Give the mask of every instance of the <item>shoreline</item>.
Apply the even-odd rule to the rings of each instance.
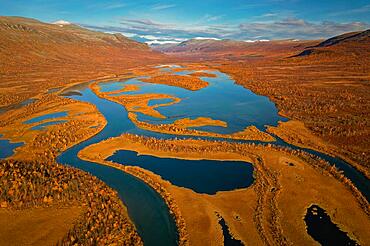
[[[318,136],[315,135],[305,127],[303,122],[296,120],[290,120],[286,122],[279,122],[278,126],[274,127],[269,125],[266,131],[274,134],[288,143],[302,148],[305,148],[320,152],[329,156],[334,157],[338,157],[345,161],[352,167],[362,174],[368,179],[370,179],[370,171],[366,169],[362,166],[353,161],[339,152],[336,146],[333,145],[326,142]],[[301,133],[297,133],[298,130]],[[315,145],[321,147],[315,147]],[[305,134],[302,133],[305,132]]]
[[[78,157],[83,160],[96,163],[114,168],[120,171],[125,172],[137,178],[148,185],[160,195],[167,205],[169,210],[175,221],[177,227],[177,231],[179,239],[179,246],[189,245],[187,239],[187,231],[186,226],[183,219],[180,211],[175,201],[171,196],[171,195],[161,184],[157,183],[147,174],[147,170],[135,167],[136,166],[126,166],[115,162],[98,160],[94,159],[90,159],[85,156],[80,154],[81,150],[78,154]]]
[[[217,197],[228,196],[234,196],[231,194],[248,193],[256,189],[261,189],[260,178],[264,176],[268,180],[272,178],[264,175],[275,175],[269,171],[260,168],[262,164],[256,157],[255,158],[253,153],[266,153],[261,156],[272,155],[293,156],[285,158],[297,158],[307,164],[301,164],[314,169],[317,177],[321,177],[320,179],[324,182],[333,182],[329,180],[335,180],[335,186],[342,187],[353,195],[351,199],[357,200],[355,203],[362,207],[364,213],[366,213],[368,218],[369,218],[368,204],[357,190],[350,182],[341,176],[328,164],[324,161],[319,161],[314,156],[298,151],[291,151],[287,149],[281,148],[263,146],[220,142],[216,142],[201,140],[159,140],[151,138],[137,136],[130,134],[124,134],[119,137],[110,139],[87,147],[79,152],[79,157],[96,162],[102,162],[109,165],[117,165],[122,167],[123,165],[103,160],[116,150],[120,149],[131,150],[135,149],[138,153],[144,153],[143,149],[148,148],[155,152],[156,156],[178,158],[182,154],[176,150],[179,149],[186,149],[191,146],[199,149],[200,152],[192,152],[186,153],[193,158],[195,153],[199,153],[197,157],[202,156],[208,159],[213,159],[208,157],[212,156],[215,159],[221,160],[220,156],[215,157],[214,153],[208,152],[205,148],[217,148],[217,146],[230,146],[232,153],[229,153],[229,157],[223,159],[244,160],[242,161],[252,162],[256,170],[256,181],[252,186],[245,189],[242,189],[225,192],[217,192],[216,195],[197,195],[195,192],[185,191],[189,189],[174,186],[167,181],[159,177],[156,181],[164,185],[165,185],[179,205],[183,209],[180,211],[188,211],[183,207],[182,194],[194,194],[192,196],[214,199]],[[238,154],[234,153],[234,158],[232,155],[234,149],[242,148],[243,145],[249,150],[244,151],[243,157],[235,158]],[[327,199],[331,200],[333,198],[324,198],[324,200],[320,202],[313,200],[311,202],[318,203],[330,208],[326,210],[331,213],[333,212],[331,203],[325,202],[323,201]],[[227,222],[230,226],[230,232],[237,238],[241,238],[239,233],[234,232],[236,231],[234,223]],[[138,167],[125,167],[129,169],[132,168],[141,170],[146,173],[149,173],[151,177],[157,177],[158,175]],[[166,146],[176,146],[172,152],[160,151]],[[222,214],[226,221],[230,221],[230,218],[221,211],[215,209]],[[347,220],[352,220],[341,213],[340,218]],[[95,149],[96,148],[103,151],[97,157]],[[185,221],[189,219],[189,214],[186,212],[184,216]],[[116,143],[110,146],[109,142],[116,141]],[[325,170],[324,176],[318,175]],[[282,185],[282,190],[286,185],[285,181]],[[347,224],[338,222],[337,219],[334,220],[338,224]],[[191,234],[193,234],[192,228],[188,228]],[[155,145],[156,141],[162,144],[160,145]],[[327,175],[333,177],[327,180]],[[348,233],[350,233],[353,238],[353,236],[346,226]],[[275,213],[281,213],[278,209]],[[343,199],[336,196],[336,199]],[[147,142],[148,146],[144,148]],[[151,152],[145,151],[146,154]],[[141,150],[138,146],[142,146]],[[121,147],[116,147],[121,144]],[[341,204],[348,204],[342,202]],[[262,165],[267,165],[266,163]]]

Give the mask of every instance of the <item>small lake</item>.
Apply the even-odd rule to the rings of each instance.
[[[174,185],[191,189],[198,193],[214,194],[219,191],[226,191],[249,187],[254,182],[253,173],[253,166],[249,163],[238,161],[225,161],[203,160],[188,160],[172,158],[162,158],[146,155],[137,155],[137,153],[133,151],[129,151],[119,150],[111,156],[107,158],[107,160],[130,166],[138,166],[151,171],[159,175],[164,179],[169,181]]]
[[[1,133],[0,135],[0,159],[4,159],[13,155],[14,153],[15,148],[19,147],[23,145],[25,144],[23,142],[13,143],[6,139],[1,139],[2,137]]]
[[[306,224],[308,233],[313,239],[319,243],[324,246],[341,245],[359,245],[357,242],[348,237],[347,233],[340,230],[339,227],[332,222],[330,216],[326,213],[324,209],[320,208],[318,205],[311,205],[307,210],[304,220]]]

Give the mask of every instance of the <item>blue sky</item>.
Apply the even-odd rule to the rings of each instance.
[[[216,0],[180,1],[166,0],[162,1],[154,0],[126,0],[122,1],[118,0],[101,1],[95,0],[65,0],[61,1],[29,0],[0,0],[0,15],[32,17],[47,22],[53,22],[59,20],[64,20],[94,29],[109,32],[120,32],[133,38],[152,43],[179,42],[191,38],[211,38],[247,40],[274,39],[314,39],[325,38],[351,31],[368,29],[370,25],[370,0],[271,0]]]

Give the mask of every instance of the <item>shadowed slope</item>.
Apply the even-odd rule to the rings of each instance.
[[[367,55],[369,53],[370,33],[370,29],[365,31],[359,32],[355,32],[347,33],[337,36],[328,39],[314,46],[310,46],[300,53],[292,57],[306,56],[311,55],[319,55],[323,57],[328,56],[337,56],[337,57],[346,55],[357,56]]]

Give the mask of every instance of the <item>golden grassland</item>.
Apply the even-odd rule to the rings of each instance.
[[[189,127],[200,126],[205,126],[206,123],[208,126],[212,125],[216,126],[220,126],[220,123],[210,118],[206,118],[207,120],[205,121],[201,118],[197,118],[191,121],[188,121],[184,126],[182,120],[176,121],[170,124],[158,124],[154,125],[143,121],[138,121],[136,113],[128,112],[128,118],[139,128],[155,132],[171,134],[179,135],[196,136],[223,138],[235,139],[244,140],[255,140],[269,142],[275,141],[275,139],[270,135],[259,130],[254,126],[250,126],[246,127],[243,131],[230,134],[223,134],[192,129],[187,128]],[[221,126],[225,126],[225,122]]]
[[[24,209],[20,210],[8,209],[0,209],[0,227],[2,228],[0,231],[0,244],[4,246],[7,245],[51,245],[55,244],[69,232],[70,228],[73,228],[73,224],[77,222],[79,217],[82,213],[82,207],[74,206],[62,208],[49,207]]]
[[[233,236],[245,243],[254,245],[277,244],[292,244],[302,245],[314,243],[313,239],[307,234],[303,219],[306,209],[312,204],[318,204],[326,210],[334,222],[343,230],[349,233],[350,237],[363,244],[370,240],[370,234],[367,229],[370,225],[369,204],[353,185],[342,174],[325,162],[310,155],[302,152],[270,146],[196,140],[160,140],[127,134],[117,137],[87,147],[79,153],[79,157],[86,160],[97,162],[134,173],[130,170],[140,170],[140,178],[157,182],[156,190],[165,189],[173,198],[184,220],[186,228],[189,245],[204,245],[205,241],[212,245],[223,245],[218,239],[222,238],[221,232],[215,212],[219,213],[225,220]],[[174,186],[157,175],[137,167],[127,167],[104,160],[119,149],[135,151],[141,154],[163,157],[193,159],[236,160],[241,160],[253,163],[255,170],[255,183],[249,188],[225,192],[219,192],[214,195],[199,194],[185,188]]]
[[[201,71],[197,72],[196,72],[189,74],[190,76],[203,77],[215,78],[218,76],[215,74]]]
[[[8,224],[0,231],[0,243],[12,238],[6,244],[17,241],[31,243],[51,241],[51,244],[76,245],[99,244],[97,245],[116,243],[121,244],[142,245],[141,240],[129,218],[126,210],[116,192],[95,177],[79,170],[52,162],[4,160],[0,162],[0,195],[1,215],[0,224]]]
[[[120,93],[125,92],[137,91],[140,90],[140,87],[136,85],[125,85],[122,89],[110,92],[108,94],[112,95]]]
[[[176,75],[162,74],[164,75],[159,75],[148,78],[140,79],[144,82],[150,83],[163,84],[180,87],[185,89],[192,90],[192,91],[199,90],[208,86],[208,82],[204,81],[199,78],[194,76],[182,75]]]
[[[30,235],[35,241],[47,234],[50,240],[68,244],[102,244],[117,243],[142,244],[129,219],[123,205],[114,192],[97,179],[81,171],[51,163],[58,153],[100,132],[107,122],[93,105],[51,95],[44,95],[47,89],[69,85],[91,80],[104,81],[144,75],[149,77],[146,82],[172,85],[196,91],[208,85],[199,78],[213,76],[200,71],[187,76],[177,76],[151,68],[153,64],[161,63],[170,58],[148,51],[144,46],[131,50],[125,46],[133,44],[116,35],[103,38],[113,41],[108,44],[93,33],[85,33],[88,37],[87,42],[74,34],[82,30],[60,30],[55,26],[40,27],[31,23],[13,24],[0,17],[0,31],[10,35],[0,35],[0,46],[6,47],[0,55],[0,106],[6,106],[36,96],[38,101],[23,108],[0,115],[0,134],[13,141],[24,141],[25,145],[16,149],[15,160],[1,161],[0,192],[1,215],[0,224],[11,220],[16,225],[24,224],[18,235]],[[216,212],[224,218],[232,235],[246,244],[258,245],[309,244],[315,243],[307,233],[303,219],[306,209],[312,204],[317,204],[324,208],[336,224],[362,245],[370,241],[369,204],[347,178],[325,162],[305,153],[272,146],[191,140],[159,140],[131,135],[123,135],[88,147],[79,153],[79,157],[123,170],[145,181],[163,197],[175,219],[180,235],[180,245],[222,245],[222,233]],[[368,50],[365,46],[351,53],[341,49],[342,55],[318,53],[308,57],[287,58],[305,45],[294,46],[285,44],[277,53],[273,45],[260,57],[257,51],[221,51],[215,56],[220,64],[209,64],[232,76],[236,82],[259,94],[267,96],[277,105],[281,114],[295,120],[269,128],[269,132],[275,134],[288,142],[342,157],[369,177],[369,96],[368,89],[369,73]],[[211,195],[199,194],[185,188],[175,186],[152,172],[136,167],[127,167],[104,160],[119,148],[162,157],[193,159],[238,160],[254,163],[256,181],[251,187]],[[131,119],[138,126],[153,131],[181,134],[190,131],[188,127],[209,124],[224,126],[222,122],[209,118],[187,119],[157,128],[136,118],[138,112],[161,118],[165,117],[154,108],[165,105],[147,106],[150,99],[170,98],[167,94],[113,99],[127,108]],[[39,115],[67,110],[68,116],[61,118],[69,122],[48,127],[42,131],[29,130],[36,124],[24,125],[24,121]],[[65,225],[54,231],[33,233],[34,212],[51,222],[39,225],[52,229],[57,220]],[[273,137],[251,126],[235,138],[274,141]],[[194,63],[172,71],[209,69],[206,65]],[[113,96],[98,91],[97,82],[90,87],[100,96],[112,100]],[[6,240],[14,230],[1,230],[0,240]],[[141,89],[134,86],[127,86],[114,93]],[[69,209],[75,211],[67,216],[58,215],[57,210],[62,214]],[[49,34],[43,37],[37,36],[38,30]],[[181,100],[174,97],[170,104]]]
[[[6,138],[16,142],[24,142],[25,144],[17,148],[12,158],[23,160],[53,160],[58,154],[76,144],[91,137],[103,129],[106,123],[104,118],[93,105],[78,101],[53,95],[43,95],[38,101],[20,109],[14,110],[0,116],[1,121],[0,128],[0,133]],[[52,119],[48,119],[32,124],[24,124],[24,121],[46,114],[66,111],[68,116]],[[42,130],[31,130],[32,127],[43,123],[54,121],[55,120],[66,120],[67,122],[55,125],[51,125]]]
[[[176,120],[173,124],[176,126],[184,128],[193,127],[210,126],[214,126],[227,127],[227,123],[223,121],[219,120],[215,120],[211,118],[207,117],[199,117],[194,119],[186,118]]]
[[[313,134],[313,132],[307,129],[304,125],[304,123],[296,120],[292,120],[285,122],[279,122],[279,125],[276,127],[270,126],[267,128],[267,132],[271,133],[281,138],[285,141],[289,143],[293,144],[297,146],[308,148],[319,151],[323,153],[327,153],[331,155],[340,157],[362,172],[368,179],[370,176],[369,169],[357,164],[357,163],[345,156],[343,156],[340,150],[337,146],[329,143],[322,138],[318,136]]]
[[[165,119],[166,117],[157,111],[156,108],[164,106],[169,106],[173,104],[177,103],[181,101],[181,99],[170,95],[164,94],[137,94],[139,95],[116,96],[112,97],[108,97],[113,101],[117,102],[125,106],[128,111],[132,112],[136,112],[140,113],[157,118]],[[172,101],[167,103],[156,104],[152,106],[148,105],[149,101],[154,99],[172,99]]]

